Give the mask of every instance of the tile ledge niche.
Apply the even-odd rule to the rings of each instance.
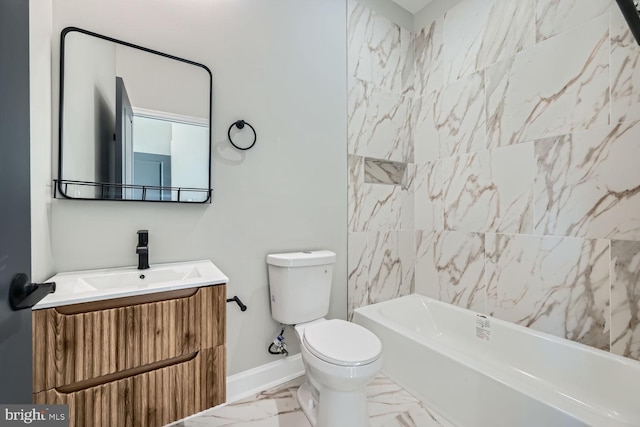
[[[372,158],[364,158],[364,182],[374,184],[403,185],[405,184],[406,176],[407,163],[383,160]]]

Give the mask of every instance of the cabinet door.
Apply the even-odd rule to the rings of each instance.
[[[225,357],[226,347],[222,345],[215,348],[201,350],[193,355],[187,355],[188,360],[132,376],[76,390],[71,387],[69,392],[63,392],[54,389],[34,394],[34,403],[39,404],[68,404],[70,413],[70,427],[103,427],[118,426],[145,427],[161,426],[225,402],[226,373],[225,372]]]
[[[143,296],[147,298],[156,298],[155,302],[136,303],[138,297],[101,301],[102,306],[90,303],[33,311],[33,392],[39,392],[193,353],[201,349],[214,348],[225,344],[225,312],[226,286],[221,285],[188,290],[192,294],[176,298],[174,293],[161,293]]]

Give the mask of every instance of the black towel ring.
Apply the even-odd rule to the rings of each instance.
[[[236,149],[241,150],[248,150],[252,148],[255,144],[257,139],[257,134],[254,128],[247,122],[243,120],[239,120],[231,124],[228,130],[228,135],[229,141]],[[254,136],[253,142],[249,146],[245,147],[240,147],[233,142],[231,135],[231,131],[234,126],[239,129],[243,129],[245,125],[252,129]]]

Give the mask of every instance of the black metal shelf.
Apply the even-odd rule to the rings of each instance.
[[[71,180],[62,180],[54,179],[54,192],[53,197],[58,198],[78,200],[107,200],[130,201],[175,202],[184,203],[211,203],[212,188],[172,187],[130,184],[95,182]],[[74,197],[69,195],[69,186],[74,186],[95,189],[96,197]],[[184,196],[195,193],[204,195],[204,200],[193,201],[187,200],[183,200]],[[170,197],[163,199],[152,199],[148,198],[150,192],[158,192],[158,194],[168,194]],[[129,193],[126,198],[121,197],[127,192]],[[172,198],[176,194],[176,199]]]

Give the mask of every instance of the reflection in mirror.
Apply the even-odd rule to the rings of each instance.
[[[210,134],[211,75],[205,66],[75,28],[67,28],[62,32],[61,65],[60,149],[58,191],[65,197],[79,199],[210,202],[211,147]]]

